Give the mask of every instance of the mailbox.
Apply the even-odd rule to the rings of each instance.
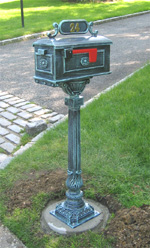
[[[84,20],[64,20],[60,24],[54,23],[55,33],[52,35],[48,33],[49,39],[43,39],[36,41],[33,45],[35,48],[35,82],[55,87],[61,87],[70,96],[65,98],[65,103],[68,107],[68,126],[69,124],[68,133],[68,175],[66,183],[68,190],[66,193],[66,200],[59,204],[57,204],[55,209],[50,211],[49,213],[72,228],[75,228],[89,220],[90,220],[102,214],[102,211],[97,211],[88,203],[84,202],[83,198],[83,192],[79,189],[82,187],[83,183],[81,175],[81,171],[80,132],[80,106],[83,105],[83,97],[80,95],[86,85],[93,76],[110,73],[110,48],[111,40],[108,39],[102,36],[97,35],[98,31],[92,31],[92,22],[88,23]],[[68,39],[64,37],[59,38],[55,38],[59,31],[63,35],[70,35]],[[90,36],[80,35],[81,34],[85,34],[89,31],[91,34]],[[48,220],[45,221],[48,223],[49,224]]]
[[[49,34],[49,39],[43,39],[36,41],[33,45],[35,48],[35,82],[55,87],[60,86],[60,83],[64,82],[83,81],[84,79],[88,79],[102,74],[106,74],[110,73],[110,47],[111,41],[105,37],[97,35],[97,31],[92,32],[92,23],[88,24],[85,20],[72,20],[70,21],[62,21],[59,25],[54,22],[55,32],[54,36]],[[71,35],[69,38],[55,38],[58,32],[64,35],[68,34]],[[78,36],[73,37],[73,34],[84,34],[88,31],[93,35],[89,36]]]

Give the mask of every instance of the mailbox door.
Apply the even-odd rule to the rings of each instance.
[[[107,72],[109,69],[108,67],[109,61],[106,62],[107,57],[106,56],[107,52],[109,54],[109,45],[108,47],[104,46],[106,47],[89,48],[85,49],[73,49],[74,54],[73,52],[72,58],[69,59],[65,58],[64,61],[64,74],[66,73],[75,72],[78,74],[86,73],[87,74],[99,73],[103,71],[103,72]],[[96,50],[96,55],[90,62],[90,52],[93,53],[95,52],[94,49]],[[96,60],[95,58],[96,56]]]
[[[96,75],[105,74],[110,73],[110,45],[101,45],[103,46],[99,46],[95,47],[95,46],[83,48],[79,47],[80,48],[73,48],[69,47],[64,49],[64,51],[60,50],[56,50],[56,80],[70,79],[71,80],[76,79],[80,79],[92,77]],[[64,53],[63,55],[62,57],[62,53]]]

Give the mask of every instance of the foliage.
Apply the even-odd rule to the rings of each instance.
[[[36,1],[32,0],[24,0],[24,21],[26,27],[22,28],[21,21],[20,0],[6,0],[8,1],[0,0],[0,40],[7,39],[24,35],[44,31],[49,30],[53,28],[52,24],[57,21],[58,23],[64,19],[84,19],[88,21],[92,21],[99,20],[112,17],[135,13],[138,12],[148,10],[150,9],[150,2],[147,0],[136,0],[126,1],[126,0],[111,2],[99,2],[95,1],[87,2],[79,2],[77,3],[58,0],[40,0]]]

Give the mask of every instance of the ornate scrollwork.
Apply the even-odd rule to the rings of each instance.
[[[53,38],[57,35],[59,31],[59,27],[58,23],[54,22],[56,23],[53,23],[53,27],[55,28],[55,32],[56,33],[52,34],[49,32],[48,31],[47,35],[49,38]]]
[[[63,90],[63,91],[71,96],[79,96],[82,92],[84,89],[87,83],[88,84],[90,80],[91,79],[86,79],[84,80],[79,82],[77,81],[73,82],[69,82],[61,83],[59,85]]]
[[[90,22],[89,25],[89,32],[93,35],[91,36],[97,37],[98,31],[98,30],[93,31],[95,32],[92,31],[93,23],[94,22]]]
[[[80,189],[83,185],[83,183],[81,175],[81,171],[77,171],[74,173],[73,171],[69,171],[68,169],[68,177],[66,183],[66,187],[67,185],[68,189],[75,191]]]

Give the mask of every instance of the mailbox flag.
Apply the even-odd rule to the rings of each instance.
[[[96,62],[97,60],[97,48],[91,48],[89,49],[75,49],[71,52],[74,54],[90,53],[89,54],[89,62],[92,63]]]

